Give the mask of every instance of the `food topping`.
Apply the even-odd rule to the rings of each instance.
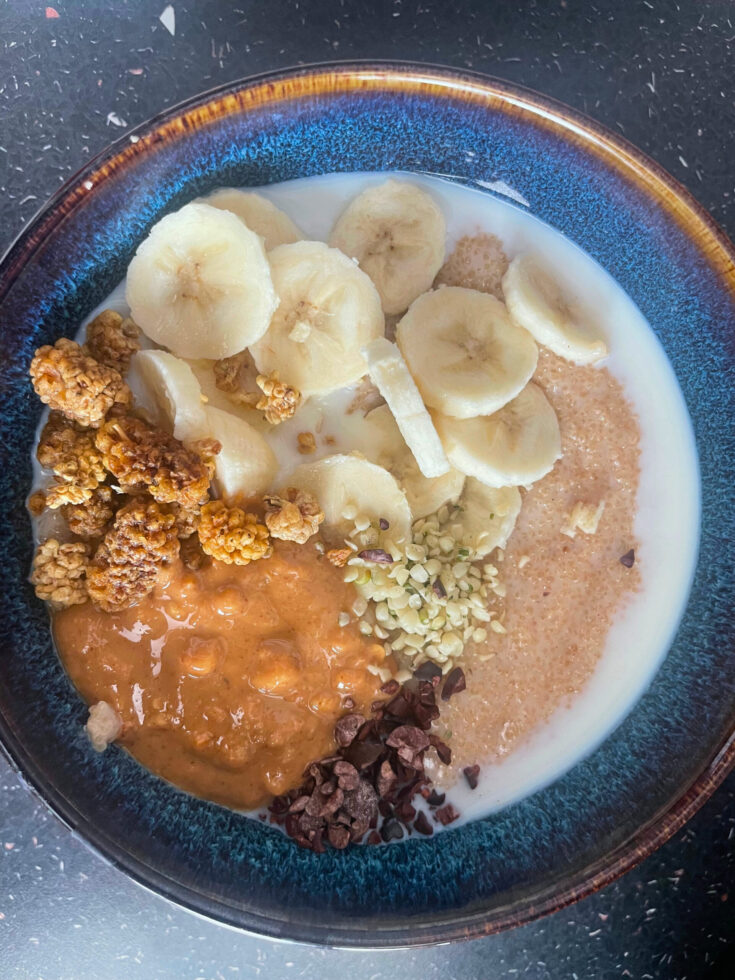
[[[202,507],[198,533],[200,543],[205,554],[227,564],[245,565],[258,559],[270,557],[272,550],[267,527],[260,523],[254,514],[248,513],[236,506],[229,507],[221,500],[212,500]]]
[[[596,505],[586,504],[579,500],[569,514],[565,515],[565,520],[560,532],[571,538],[575,538],[577,529],[588,535],[596,534],[605,507],[605,502],[601,501]]]
[[[413,804],[419,794],[433,809],[431,783],[424,770],[426,753],[433,749],[444,764],[451,762],[451,752],[448,746],[431,731],[433,721],[439,716],[435,692],[440,677],[436,676],[429,680],[414,678],[400,688],[394,680],[382,687],[386,699],[375,703],[370,719],[355,712],[342,717],[335,727],[336,753],[307,767],[302,785],[276,798],[270,807],[272,821],[281,825],[299,845],[320,853],[328,843],[337,850],[367,838],[368,844],[401,839],[413,829],[426,836],[434,832],[426,813]],[[443,824],[444,816],[438,810],[434,818]]]
[[[295,413],[301,401],[301,395],[297,389],[279,381],[278,372],[272,372],[267,376],[260,374],[256,377],[256,383],[263,393],[263,397],[258,400],[255,407],[264,413],[266,420],[274,425],[291,418]]]
[[[103,610],[113,611],[133,605],[154,588],[160,569],[174,560],[180,551],[173,515],[166,513],[152,498],[140,496],[134,498],[117,512],[114,523],[101,543],[87,572],[87,586],[90,598]]]
[[[140,349],[139,329],[132,319],[124,317],[112,310],[105,310],[87,325],[87,341],[86,346],[91,356],[101,363],[115,369],[123,376],[127,370],[132,355]]]
[[[635,562],[635,553],[634,549],[630,549],[630,550],[620,557],[619,561],[624,567],[628,568],[632,568]]]
[[[53,622],[56,643],[69,674],[87,703],[108,702],[124,722],[119,743],[151,770],[193,794],[242,810],[267,805],[273,796],[300,784],[305,766],[334,752],[333,727],[351,702],[353,711],[368,717],[371,703],[381,696],[379,683],[366,667],[385,662],[383,649],[362,637],[354,624],[346,629],[337,626],[337,612],[351,601],[351,588],[343,583],[340,572],[325,562],[313,547],[278,541],[268,562],[237,566],[211,560],[194,572],[176,563],[161,576],[160,585],[133,607],[105,613],[91,602],[59,612]]]
[[[90,499],[93,491],[89,489],[72,484],[62,483],[57,483],[48,487],[45,493],[45,504],[49,509],[54,510],[66,505],[81,505]]]
[[[326,553],[326,557],[329,562],[337,567],[344,567],[353,553],[350,548],[335,548],[333,549],[329,549]]]
[[[89,499],[93,490],[104,480],[106,475],[101,456],[95,445],[93,431],[82,428],[58,412],[52,412],[42,432],[37,449],[37,457],[41,465],[51,469],[56,476],[56,484],[48,488],[45,497],[45,506],[55,509],[65,504],[79,505]]]
[[[89,498],[81,503],[67,503],[62,509],[62,515],[73,534],[83,538],[94,538],[102,536],[105,532],[114,515],[116,507],[121,498],[109,486],[101,485],[90,492]]]
[[[265,522],[272,537],[284,540],[288,540],[303,544],[317,532],[324,519],[324,515],[319,506],[317,499],[311,493],[292,487],[281,491],[279,495],[269,495],[264,498],[265,510]]]
[[[122,720],[112,706],[104,701],[100,701],[90,706],[88,719],[85,728],[93,749],[98,752],[103,752],[114,741],[118,738],[122,731]]]
[[[35,390],[42,402],[83,426],[98,428],[114,404],[127,405],[130,400],[130,392],[118,371],[99,362],[89,355],[75,342],[62,338],[53,346],[43,346],[36,351],[30,367],[30,374]]]
[[[90,552],[89,546],[83,542],[60,543],[56,538],[50,538],[40,545],[35,554],[30,580],[34,587],[37,596],[41,599],[49,601],[59,608],[86,602],[87,597],[85,578]]]
[[[360,628],[384,642],[387,650],[415,668],[427,660],[436,662],[448,673],[462,656],[466,645],[485,641],[494,622],[502,629],[504,587],[495,564],[478,562],[477,554],[466,545],[467,529],[461,507],[455,505],[443,506],[438,513],[414,523],[411,543],[398,547],[390,539],[391,529],[382,530],[378,524],[359,531],[357,523],[347,541],[353,551],[344,575],[369,602]]]
[[[96,444],[102,455],[104,464],[117,480],[122,490],[136,492],[147,490],[159,503],[176,503],[186,507],[195,506],[206,497],[210,481],[210,471],[200,456],[185,448],[181,442],[160,429],[156,429],[134,416],[126,416],[107,422],[97,434]]]
[[[249,352],[245,350],[230,357],[223,358],[215,362],[213,369],[216,387],[230,395],[236,400],[254,406],[261,396],[253,390],[253,382],[257,372],[252,357]]]

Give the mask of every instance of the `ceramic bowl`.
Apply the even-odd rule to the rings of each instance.
[[[4,582],[0,629],[0,736],[8,756],[26,781],[74,831],[131,877],[184,906],[255,933],[324,944],[373,947],[438,942],[490,933],[553,911],[612,881],[672,835],[712,792],[735,761],[735,619],[732,614],[735,555],[732,448],[735,287],[732,246],[684,189],[633,147],[568,108],[502,82],[427,66],[360,64],[308,68],[254,78],[201,96],[135,130],[91,162],[56,194],[11,248],[0,269],[0,370],[2,374],[1,556]],[[670,651],[648,690],[621,726],[593,753],[544,790],[487,818],[427,840],[316,855],[300,849],[280,833],[213,804],[192,798],[149,774],[117,747],[100,756],[92,751],[81,729],[87,713],[52,648],[46,611],[27,583],[33,541],[24,502],[31,478],[30,449],[41,409],[26,378],[34,348],[75,332],[79,321],[119,282],[137,245],[157,219],[217,185],[260,185],[319,173],[388,169],[452,174],[491,189],[501,180],[519,189],[533,213],[575,241],[617,279],[648,319],[673,365],[691,414],[700,456],[703,511],[701,548],[688,606]]]

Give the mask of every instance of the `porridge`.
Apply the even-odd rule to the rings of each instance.
[[[586,280],[581,297],[548,250],[548,235],[494,207],[480,223],[464,190],[441,191],[437,180],[312,178],[283,185],[280,200],[227,188],[163,218],[139,247],[125,282],[72,340],[39,349],[30,368],[35,391],[49,408],[36,448],[37,481],[29,500],[39,542],[30,581],[50,606],[55,644],[73,682],[90,706],[88,734],[99,751],[115,740],[148,768],[186,791],[266,819],[312,850],[421,836],[488,810],[548,777],[554,767],[507,779],[508,795],[497,788],[565,710],[569,728],[608,662],[615,630],[640,616],[662,518],[650,517],[640,536],[653,470],[643,460],[641,414],[618,370],[620,336],[590,298],[610,287]],[[597,737],[591,730],[559,755],[567,766]]]

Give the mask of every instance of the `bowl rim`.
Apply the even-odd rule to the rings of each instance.
[[[217,106],[223,116],[246,112],[269,101],[343,92],[395,93],[417,90],[429,94],[476,101],[532,120],[600,158],[624,178],[632,180],[679,224],[707,258],[722,286],[735,295],[735,245],[691,193],[660,165],[633,144],[577,110],[534,90],[474,71],[420,62],[369,59],[320,62],[260,73],[220,85],[182,101],[126,132],[79,168],[40,207],[0,258],[0,303],[41,242],[105,176],[105,170],[118,169],[176,130],[181,137],[183,119]],[[583,899],[628,872],[671,838],[712,795],[735,765],[735,724],[699,773],[679,796],[642,825],[636,833],[575,874],[561,889],[552,883],[533,900],[498,908],[495,912],[441,912],[429,922],[371,934],[358,927],[340,927],[315,938],[311,925],[279,922],[252,912],[226,913],[229,906],[211,899],[209,914],[219,922],[265,938],[360,949],[407,948],[481,937],[528,923]],[[129,854],[112,839],[80,819],[64,794],[47,786],[0,713],[0,750],[22,782],[89,848],[145,888],[197,914],[204,915],[186,888]],[[312,91],[304,82],[321,79],[322,87]]]

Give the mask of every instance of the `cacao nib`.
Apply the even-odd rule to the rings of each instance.
[[[463,768],[463,772],[469,786],[472,790],[476,789],[478,784],[478,779],[480,771],[480,766],[476,764]]]
[[[354,740],[358,732],[365,722],[365,718],[361,715],[356,713],[352,713],[344,716],[337,721],[335,728],[335,739],[340,747],[345,747],[350,745]]]
[[[459,813],[450,802],[436,811],[435,816],[440,823],[445,826],[458,819]]]
[[[630,549],[630,550],[620,557],[619,561],[624,567],[629,568],[633,567],[635,560],[635,553],[634,549]]]
[[[413,827],[417,832],[428,837],[433,834],[433,828],[427,817],[425,812],[420,811],[414,822]]]
[[[442,688],[441,695],[442,700],[447,701],[455,694],[465,690],[466,688],[466,680],[464,672],[460,667],[455,667],[448,673]]]
[[[380,832],[382,839],[386,842],[393,840],[399,840],[403,838],[404,834],[404,830],[400,822],[394,818],[390,818],[385,820]]]

